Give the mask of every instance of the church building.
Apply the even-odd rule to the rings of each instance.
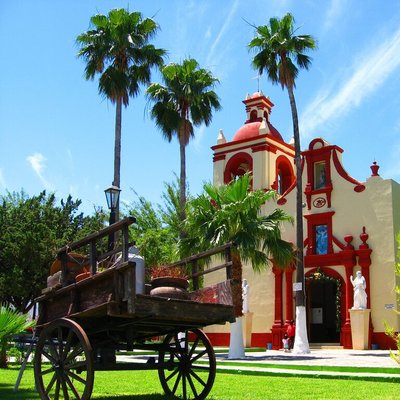
[[[369,328],[369,347],[385,349],[393,346],[393,341],[385,335],[385,321],[396,330],[400,331],[400,318],[396,312],[398,308],[398,297],[395,291],[396,284],[395,265],[397,250],[396,236],[400,230],[400,184],[390,179],[383,179],[379,174],[379,167],[375,161],[371,164],[367,182],[359,182],[348,173],[342,163],[343,149],[320,138],[314,138],[302,152],[303,208],[306,301],[308,338],[310,345],[331,345],[351,349],[352,341],[350,311],[353,305],[353,286],[350,279],[360,270],[366,281],[367,308],[371,310]],[[229,141],[220,130],[216,145],[212,147],[214,171],[213,180],[216,185],[226,184],[247,172],[251,172],[253,189],[276,190],[278,194],[277,201],[265,205],[263,212],[269,213],[278,206],[290,215],[295,216],[296,199],[294,147],[292,142],[286,143],[271,122],[271,111],[274,103],[261,92],[256,92],[244,100],[246,119],[244,125],[237,130]],[[255,347],[266,347],[269,342],[275,350],[281,348],[282,338],[290,320],[295,319],[295,306],[293,286],[295,279],[295,266],[284,270],[271,266],[261,273],[254,273],[250,265],[244,265],[243,278],[247,280],[249,291],[248,298],[249,312],[244,315],[245,345]],[[225,326],[213,326],[205,329],[214,345],[229,345],[229,324]],[[285,240],[295,243],[295,226],[287,224],[282,229],[282,235]]]

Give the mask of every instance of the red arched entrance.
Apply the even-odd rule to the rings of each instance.
[[[224,174],[224,184],[228,184],[232,181],[248,172],[252,175],[253,165],[253,159],[248,153],[244,152],[239,152],[232,157],[228,162],[225,169]]]
[[[346,319],[346,308],[345,285],[342,277],[338,272],[330,268],[324,267],[312,269],[306,273],[307,316],[307,323],[309,343],[341,343],[341,331]]]

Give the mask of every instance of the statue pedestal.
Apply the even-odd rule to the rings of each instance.
[[[231,329],[230,338],[230,343],[229,348],[228,359],[232,359],[243,358],[245,357],[245,353],[243,343],[243,334],[242,321],[242,317],[237,317],[235,322],[230,324]]]
[[[244,321],[243,328],[243,332],[244,346],[247,347],[251,347],[252,329],[252,324],[253,312],[248,312],[243,315],[243,323]]]
[[[370,309],[350,309],[351,332],[352,336],[352,348],[358,350],[364,350],[368,349],[369,337],[369,329]]]

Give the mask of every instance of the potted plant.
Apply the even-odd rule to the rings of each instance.
[[[189,295],[187,291],[189,284],[187,273],[184,269],[177,266],[172,266],[161,265],[157,266],[153,266],[150,271],[151,282],[152,288],[149,295],[155,296],[173,298],[187,299]]]

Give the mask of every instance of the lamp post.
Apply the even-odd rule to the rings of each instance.
[[[110,212],[109,225],[111,225],[116,222],[116,210],[118,206],[119,202],[119,198],[121,190],[119,187],[113,185],[111,186],[105,190],[105,194],[108,208],[109,208]],[[110,251],[114,249],[115,241],[115,232],[114,232],[109,235],[108,247],[108,251]]]

